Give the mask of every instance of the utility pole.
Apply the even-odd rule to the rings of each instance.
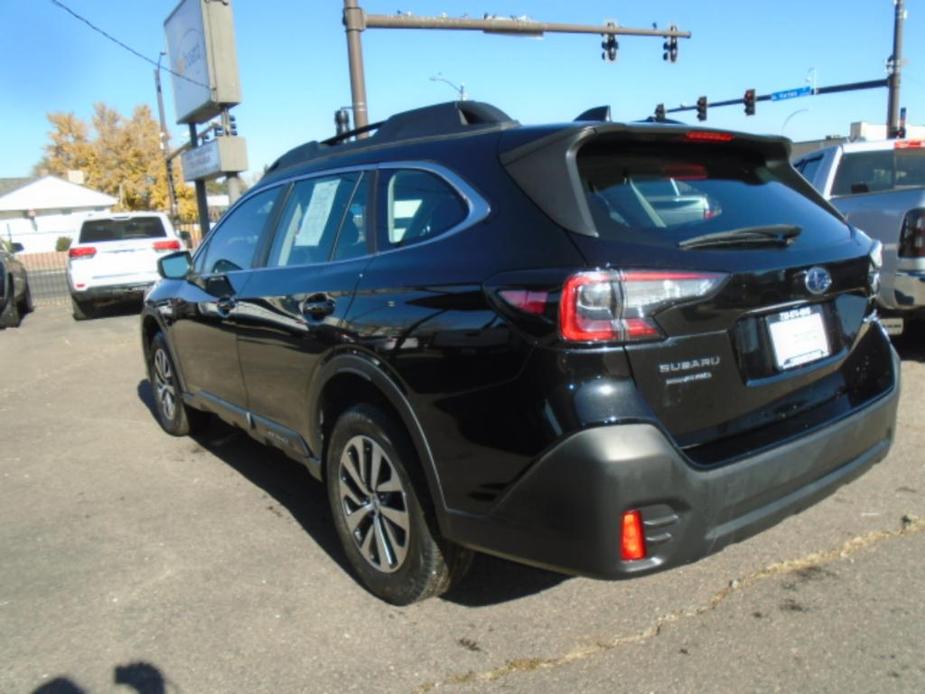
[[[164,158],[166,170],[166,178],[171,220],[176,225],[179,217],[175,185],[169,152],[169,133],[167,128],[160,75],[160,59],[166,54],[162,51],[159,56],[157,66],[154,72],[160,128],[160,147]]]
[[[893,139],[898,137],[900,126],[899,109],[902,65],[903,29],[906,14],[903,0],[894,0],[895,15],[894,22],[893,51],[887,63],[888,73],[888,100],[887,123],[887,137]]]
[[[673,26],[667,29],[622,27],[613,22],[596,25],[539,22],[528,18],[491,16],[487,14],[483,19],[467,18],[413,16],[409,14],[387,15],[366,14],[356,0],[344,0],[343,22],[347,36],[349,68],[354,115],[354,128],[359,129],[368,125],[367,102],[361,40],[361,32],[371,28],[396,29],[422,29],[474,31],[504,35],[541,36],[547,33],[595,34],[603,36],[604,58],[612,62],[616,59],[618,46],[616,35],[666,38],[664,59],[675,63],[677,56],[677,38],[691,38],[691,32],[681,31]],[[357,137],[366,137],[365,132]]]

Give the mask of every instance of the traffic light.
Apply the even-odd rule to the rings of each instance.
[[[663,44],[663,60],[675,63],[678,55],[678,40],[676,36],[669,36]],[[671,31],[677,31],[677,26],[672,25],[670,28]]]
[[[755,111],[756,93],[754,89],[747,89],[743,98],[745,109],[745,115],[750,116],[755,115]]]
[[[603,50],[602,55],[602,59],[606,61],[612,62],[616,61],[619,45],[615,34],[607,34],[601,44]]]
[[[656,106],[655,111],[655,117],[656,121],[661,122],[665,121],[666,117],[665,105],[660,103]]]
[[[707,120],[707,115],[708,101],[706,96],[700,96],[697,101],[697,118],[699,121],[703,121]]]
[[[229,114],[229,127],[230,135],[237,136],[237,128],[235,115]]]

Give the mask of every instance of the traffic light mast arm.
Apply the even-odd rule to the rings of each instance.
[[[691,38],[691,32],[675,29],[641,28],[625,27],[612,23],[593,25],[541,22],[528,19],[489,16],[483,19],[444,17],[431,17],[412,15],[387,15],[367,14],[363,11],[360,31],[370,28],[457,30],[480,31],[490,33],[540,35],[548,33],[591,34],[607,34],[633,36]]]
[[[408,14],[396,15],[382,15],[368,14],[359,6],[359,0],[344,0],[343,23],[347,38],[354,127],[360,129],[368,125],[365,81],[361,37],[363,31],[369,28],[459,30],[514,35],[541,36],[546,33],[599,34],[605,37],[604,57],[613,61],[616,57],[616,36],[665,37],[673,46],[669,56],[673,63],[677,56],[677,40],[691,38],[691,32],[678,30],[674,25],[666,29],[623,27],[611,22],[597,25],[539,22],[526,18],[487,16],[483,19],[417,16]]]

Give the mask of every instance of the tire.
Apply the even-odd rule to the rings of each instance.
[[[93,317],[95,313],[94,307],[92,301],[85,301],[77,299],[73,294],[71,296],[72,314],[75,321],[81,321],[89,319]]]
[[[15,301],[14,289],[15,287],[12,277],[6,279],[8,283],[8,301],[6,306],[0,313],[0,327],[4,328],[13,327],[18,327],[21,322],[21,316],[19,303]]]
[[[201,430],[208,422],[209,415],[186,405],[183,400],[174,365],[164,335],[159,332],[153,338],[149,349],[148,366],[149,381],[154,395],[156,416],[161,426],[167,433],[176,436],[184,436]]]
[[[35,310],[35,307],[31,292],[31,288],[27,281],[21,306],[20,307],[20,311],[21,315],[25,315],[31,313]]]
[[[407,605],[445,592],[462,578],[471,564],[472,552],[449,542],[440,536],[423,474],[405,431],[394,419],[375,406],[363,404],[352,407],[340,416],[334,426],[326,456],[325,479],[335,527],[349,562],[361,582],[374,596],[396,605]]]

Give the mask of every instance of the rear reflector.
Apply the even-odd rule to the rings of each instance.
[[[68,257],[72,259],[81,258],[92,258],[96,253],[96,247],[84,246],[82,247],[71,247],[68,252]]]
[[[159,241],[154,242],[153,247],[155,251],[173,251],[180,250],[181,246],[179,240],[173,239],[175,240]]]
[[[722,283],[726,274],[679,271],[626,270],[609,270],[579,273],[570,277],[564,285],[560,301],[559,322],[560,334],[563,339],[573,342],[623,341],[628,342],[661,339],[663,334],[653,318],[656,313],[674,304],[708,295]]]
[[[685,134],[685,139],[689,141],[702,142],[732,142],[736,137],[730,133],[713,131],[690,131]]]
[[[621,527],[620,558],[625,561],[639,560],[645,558],[646,554],[645,540],[642,527],[641,514],[637,509],[623,513]]]

